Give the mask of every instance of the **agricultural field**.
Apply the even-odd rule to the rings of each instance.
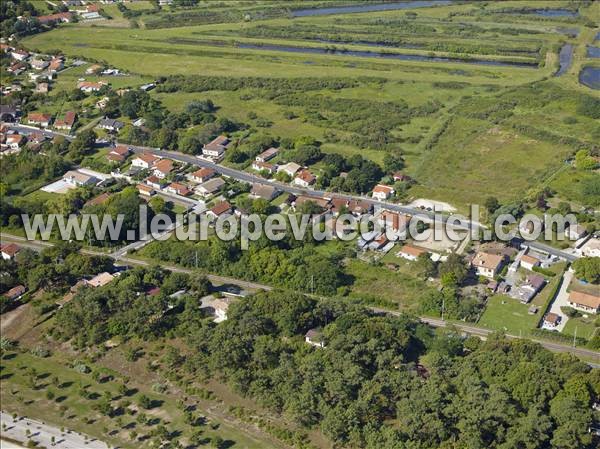
[[[112,28],[110,19],[90,25],[71,24],[23,40],[29,48],[47,52],[58,47],[69,56],[102,61],[130,75],[109,80],[114,89],[178,75],[181,83],[202,77],[274,80],[266,87],[244,81],[231,85],[171,89],[158,87],[151,94],[170,110],[180,112],[189,101],[210,99],[218,108],[217,115],[250,124],[276,137],[312,136],[323,142],[322,151],[347,155],[360,154],[380,164],[386,153],[401,154],[406,162],[406,172],[418,182],[409,192],[413,196],[444,200],[462,209],[491,195],[509,203],[524,191],[532,194],[549,185],[570,200],[589,205],[591,198],[555,175],[580,146],[589,147],[600,138],[598,122],[576,110],[582,97],[599,95],[576,80],[582,67],[597,63],[586,58],[585,48],[595,37],[600,4],[585,2],[578,5],[565,1],[511,1],[499,3],[445,5],[407,10],[309,15],[293,13],[296,3],[242,4],[228,1],[215,9],[208,3],[186,10],[166,8],[151,14],[144,2],[128,3],[129,15],[136,28]],[[276,81],[302,79],[354,81],[338,88],[276,89]],[[572,61],[559,77],[559,50],[567,43],[574,45]],[[76,69],[58,83],[57,91],[75,81],[82,69]],[[559,15],[534,13],[531,8],[567,11]],[[322,2],[307,2],[306,9],[322,6]],[[110,16],[124,15],[111,4]],[[329,2],[332,8],[345,2]]]

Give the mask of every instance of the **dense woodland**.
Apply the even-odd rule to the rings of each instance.
[[[542,448],[581,449],[597,447],[588,429],[593,417],[592,404],[600,393],[600,374],[567,354],[552,354],[535,344],[525,341],[508,341],[498,335],[484,343],[474,338],[464,339],[452,332],[438,333],[406,316],[392,317],[375,315],[361,307],[334,300],[318,301],[296,293],[281,291],[258,294],[230,306],[227,321],[217,325],[205,319],[197,306],[198,293],[206,288],[205,282],[180,275],[167,275],[159,270],[135,269],[107,286],[79,292],[73,301],[59,311],[53,333],[59,339],[73,339],[79,347],[117,336],[153,339],[167,335],[185,337],[189,351],[179,356],[173,369],[203,377],[214,376],[227,382],[237,391],[309,428],[318,428],[333,442],[341,446],[376,448]],[[326,349],[312,348],[302,341],[304,334],[311,328],[323,328]],[[198,291],[184,299],[170,300],[166,295],[180,288],[191,288]],[[160,295],[150,296],[137,294],[162,282]]]

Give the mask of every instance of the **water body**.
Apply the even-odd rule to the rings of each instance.
[[[563,34],[567,35],[571,37],[577,37],[579,34],[579,29],[577,28],[567,28],[561,27],[556,29],[557,32]]]
[[[592,89],[600,90],[600,67],[586,67],[579,73],[579,82],[584,85]]]
[[[559,55],[559,61],[560,65],[559,69],[554,76],[561,76],[566,73],[570,66],[572,62],[573,54],[573,44],[565,44],[562,48]]]
[[[579,12],[574,12],[570,10],[562,9],[541,9],[533,11],[529,13],[545,17],[577,17]]]
[[[591,46],[587,46],[587,57],[594,58],[600,58],[600,47]]]
[[[292,17],[301,17],[325,15],[381,11],[408,9],[435,6],[441,6],[450,4],[451,0],[431,0],[427,1],[423,0],[407,2],[409,1],[380,4],[368,4],[364,5],[318,8],[296,10],[292,11]]]
[[[528,68],[537,68],[537,63],[530,63],[506,61],[500,61],[477,59],[466,59],[409,54],[391,53],[384,53],[356,50],[339,51],[316,47],[302,47],[268,44],[263,45],[246,43],[237,43],[238,48],[252,49],[281,51],[295,53],[326,54],[334,55],[391,59],[413,61],[438,62],[453,62],[482,65],[515,67]]]

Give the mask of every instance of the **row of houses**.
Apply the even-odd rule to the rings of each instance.
[[[67,111],[59,117],[53,122],[53,117],[51,114],[34,112],[27,115],[26,120],[27,124],[47,128],[52,124],[55,129],[66,131],[71,131],[73,128],[77,120],[77,114],[73,111]]]

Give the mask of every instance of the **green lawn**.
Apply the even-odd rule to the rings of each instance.
[[[577,317],[579,318],[569,318],[564,328],[562,334],[567,335],[573,336],[575,335],[582,338],[589,339],[593,336],[599,332],[598,319],[595,315],[590,315],[590,318]]]
[[[522,304],[517,300],[503,295],[494,295],[489,298],[486,307],[485,311],[478,322],[478,326],[494,330],[499,330],[514,335],[528,335],[530,330],[535,328],[541,317],[542,310],[534,315],[529,315],[528,312],[530,305]]]

